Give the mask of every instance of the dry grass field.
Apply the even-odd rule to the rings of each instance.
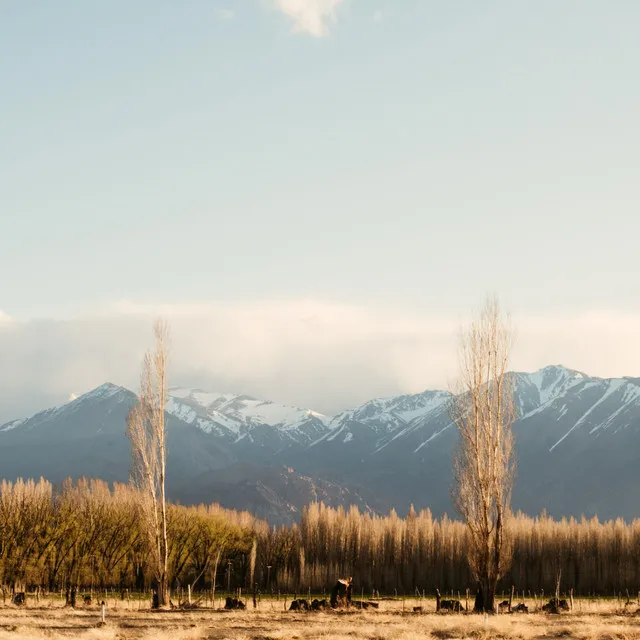
[[[378,610],[358,611],[295,613],[284,612],[282,601],[271,603],[263,601],[257,610],[235,611],[205,609],[185,611],[153,612],[133,604],[111,602],[107,610],[106,625],[100,626],[100,609],[96,606],[74,610],[64,607],[60,601],[30,603],[24,609],[8,605],[0,608],[0,639],[80,638],[101,640],[138,638],[166,640],[173,639],[288,640],[393,640],[427,638],[442,640],[508,638],[550,640],[555,638],[589,640],[623,640],[640,639],[640,615],[636,614],[637,607],[619,607],[617,601],[577,601],[573,612],[554,616],[542,613],[496,615],[487,617],[469,614],[435,613],[435,603],[430,600],[421,602],[408,600],[403,603],[396,601],[382,601]],[[424,605],[424,613],[413,613],[413,606]]]

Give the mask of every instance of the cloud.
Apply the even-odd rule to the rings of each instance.
[[[222,20],[229,20],[233,19],[235,13],[231,10],[222,8],[217,8],[213,10],[215,11],[214,12],[217,17]]]
[[[136,390],[142,356],[150,342],[153,317],[161,314],[170,321],[172,334],[170,384],[239,393],[334,413],[375,397],[447,387],[456,374],[457,334],[462,318],[305,300],[249,304],[198,304],[150,306],[122,303],[76,318],[0,323],[0,423],[67,401],[74,394],[82,393],[108,381]],[[517,336],[512,368],[528,372],[549,364],[561,364],[600,376],[640,375],[640,314],[624,314],[615,311],[566,315],[513,317]]]
[[[306,33],[318,38],[328,35],[327,22],[336,23],[336,11],[339,5],[342,4],[343,0],[275,0],[275,7],[291,19],[294,32]]]
[[[383,16],[382,11],[378,9],[378,10],[375,11],[373,15],[373,20],[378,23],[382,21]]]

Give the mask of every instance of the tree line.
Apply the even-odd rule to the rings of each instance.
[[[188,507],[167,503],[168,556],[167,581],[172,592],[189,585],[194,593],[218,589],[218,593],[242,588],[243,592],[278,593],[323,592],[339,577],[353,576],[356,592],[408,595],[439,590],[463,593],[476,587],[467,560],[469,533],[464,523],[446,517],[435,519],[428,510],[417,512],[412,509],[404,519],[393,511],[383,516],[313,503],[303,510],[299,525],[275,528],[245,512],[225,509],[216,504]],[[68,594],[70,589],[146,591],[154,585],[154,555],[140,512],[140,493],[132,486],[85,479],[65,482],[58,490],[44,479],[0,483],[0,582],[7,592],[38,588]],[[640,520],[599,522],[597,518],[555,520],[543,514],[534,518],[519,513],[508,521],[508,534],[513,546],[513,562],[497,589],[552,593],[560,570],[564,589],[583,595],[610,594],[628,589],[633,594],[640,590]]]
[[[433,593],[437,589],[464,593],[467,588],[475,591],[477,582],[467,560],[472,537],[465,523],[447,517],[433,518],[429,510],[417,512],[412,508],[404,519],[393,510],[386,516],[359,513],[357,507],[332,509],[321,504],[311,504],[304,510],[300,526],[294,528],[295,548],[281,577],[288,590],[310,585],[312,590],[328,584],[335,575],[353,575],[356,586],[369,594],[374,590],[389,594]],[[512,563],[498,583],[498,591],[509,591],[512,585],[519,591],[553,593],[559,573],[562,577],[562,585],[567,591],[572,587],[577,595],[610,594],[628,589],[632,594],[640,590],[640,518],[628,523],[623,520],[600,522],[597,517],[553,519],[544,513],[535,518],[519,513],[507,520],[506,531],[513,554]]]
[[[48,591],[63,591],[68,597],[71,590],[80,588],[85,591],[111,589],[144,591],[153,583],[153,553],[141,513],[141,492],[129,485],[116,484],[112,487],[100,480],[65,481],[58,491],[46,479],[34,480],[3,481],[0,485],[0,581],[5,593],[38,588]],[[234,582],[248,581],[250,552],[257,534],[268,526],[245,512],[228,511],[216,505],[191,507],[167,505],[167,526],[169,531],[168,568],[173,584],[190,585],[195,589],[214,583],[217,571],[222,562],[233,561],[235,569]]]

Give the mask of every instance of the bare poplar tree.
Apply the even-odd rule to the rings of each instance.
[[[470,568],[479,586],[476,608],[491,613],[494,609],[494,598],[498,581],[511,564],[513,552],[505,527],[511,514],[510,507],[515,467],[512,426],[516,417],[511,378],[507,371],[513,339],[511,326],[501,309],[497,298],[489,297],[476,319],[461,333],[459,360],[460,375],[459,386],[451,405],[451,417],[461,436],[454,454],[454,485],[452,496],[456,508],[466,522],[468,540],[467,555]]]
[[[168,582],[168,564],[167,515],[165,491],[166,465],[166,442],[165,409],[167,392],[168,326],[164,320],[157,320],[154,327],[154,347],[144,355],[139,398],[127,418],[127,433],[131,443],[133,461],[132,480],[141,491],[141,512],[151,551],[154,580],[154,607],[161,608],[169,605]]]

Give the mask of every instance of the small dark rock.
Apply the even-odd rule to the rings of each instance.
[[[18,606],[22,606],[26,604],[26,594],[23,592],[18,592],[13,595],[12,600],[14,604]]]
[[[230,610],[243,610],[246,608],[246,604],[239,599],[228,597],[227,596],[225,604],[225,609]]]

